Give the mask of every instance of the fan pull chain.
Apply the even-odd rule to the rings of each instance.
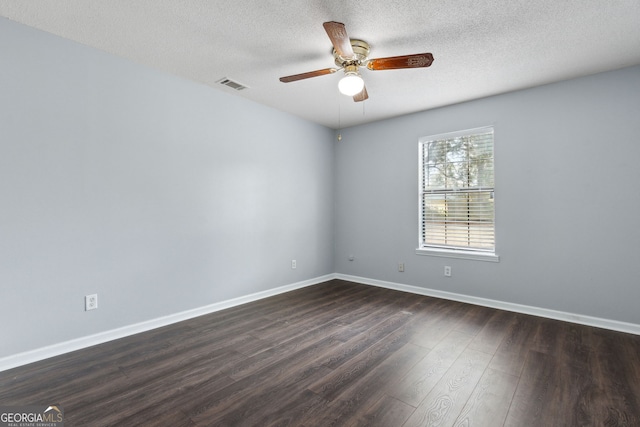
[[[341,110],[340,101],[340,97],[338,94],[338,129],[337,140],[340,141],[342,140],[341,129]]]

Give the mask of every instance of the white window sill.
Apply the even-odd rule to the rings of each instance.
[[[476,252],[435,248],[416,248],[416,254],[420,255],[464,259],[492,262],[499,262],[499,256],[494,253]]]

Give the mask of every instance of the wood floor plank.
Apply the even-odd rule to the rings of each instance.
[[[415,408],[405,403],[384,394],[377,402],[361,415],[357,416],[355,420],[348,421],[344,426],[357,427],[365,426],[370,427],[379,427],[402,426],[413,412]]]
[[[507,333],[511,328],[515,318],[512,313],[500,310],[496,310],[492,316],[474,338],[469,345],[469,348],[484,352],[488,354],[494,354],[502,342]]]
[[[459,320],[454,328],[454,330],[470,335],[475,336],[485,327],[487,323],[498,310],[495,309],[479,306],[468,305],[463,316]]]
[[[332,373],[321,380],[311,385],[309,389],[324,397],[325,399],[332,400],[343,391],[368,373],[375,369],[387,358],[397,350],[402,347],[407,343],[406,337],[399,335],[389,334],[381,337],[370,345],[358,352],[357,356],[351,358],[346,362],[335,368]],[[324,365],[331,367],[329,363]],[[346,347],[349,343],[344,344]]]
[[[583,359],[589,356],[586,354],[591,351],[592,341],[591,335],[594,328],[586,328],[582,325],[572,324],[552,319],[538,319],[538,327],[530,347],[531,351],[536,351],[560,357],[566,355],[570,355],[574,358],[578,357]]]
[[[413,323],[412,335],[410,341],[415,344],[427,348],[433,348],[456,327],[462,317],[470,306],[459,302],[441,300],[422,312],[417,313]]]
[[[398,313],[397,309],[378,303],[374,303],[365,305],[349,314],[335,319],[335,322],[344,325],[345,329],[337,335],[339,339],[346,342],[355,338],[371,329],[372,325],[378,325],[390,316]]]
[[[215,388],[220,389],[232,384],[233,380],[227,377],[221,376],[208,377],[204,371],[200,370],[201,375],[197,377],[197,383],[192,383],[187,387],[183,387],[175,382],[170,378],[159,378],[106,396],[102,399],[86,404],[79,404],[73,401],[62,405],[65,409],[65,422],[68,416],[69,425],[88,426],[132,425],[124,424],[123,420],[128,420],[145,418],[152,419],[161,419],[169,414],[177,419],[183,419],[183,423],[189,425],[190,419],[181,409],[181,401],[194,390]],[[194,379],[195,375],[189,375]]]
[[[586,375],[585,368],[588,364],[588,360],[580,360],[564,358],[535,351],[530,351],[525,364],[505,425],[522,425],[534,423],[541,425],[552,425],[558,419],[564,418],[568,425],[579,425],[578,419],[584,418],[583,410],[592,411],[583,404],[593,390],[593,377]]]
[[[482,426],[502,426],[506,418],[514,394],[518,383],[519,378],[515,376],[491,369],[487,369],[467,401],[465,406],[453,425],[455,427]]]
[[[92,424],[91,418],[99,415],[101,408],[116,418],[133,416],[139,412],[143,412],[150,416],[158,417],[166,411],[165,407],[174,408],[178,407],[182,396],[189,393],[194,389],[205,385],[209,388],[222,388],[231,384],[234,380],[220,373],[224,368],[226,364],[234,364],[245,356],[226,353],[214,357],[203,357],[190,359],[177,364],[171,369],[158,369],[152,366],[147,367],[142,365],[126,372],[128,381],[125,387],[116,387],[112,384],[107,387],[102,387],[94,389],[99,393],[96,397],[90,392],[82,392],[66,397],[61,401],[66,412],[77,425],[85,425]],[[102,417],[103,421],[109,425],[109,417]],[[153,399],[148,398],[153,395]]]
[[[371,346],[386,337],[391,335],[396,330],[409,321],[410,314],[400,313],[396,313],[388,316],[383,320],[350,340],[345,342],[345,345],[340,348],[340,351],[334,353],[330,359],[326,361],[325,365],[332,369],[336,368],[365,351]]]
[[[250,410],[254,405],[246,406],[246,402],[255,402],[255,395],[262,393],[270,393],[283,383],[301,385],[303,379],[308,380],[315,380],[315,372],[321,372],[322,376],[326,376],[326,368],[318,359],[324,360],[327,354],[343,343],[338,343],[331,337],[327,337],[285,357],[280,359],[249,376],[244,377],[221,389],[213,389],[185,403],[182,409],[196,422],[207,420],[213,423],[224,418],[227,414],[236,412],[239,408],[243,411]]]
[[[193,348],[204,347],[213,342],[217,343],[217,352],[223,352],[229,349],[248,355],[251,355],[270,348],[273,346],[273,342],[261,340],[250,333],[258,326],[270,325],[275,328],[277,322],[263,317],[257,317],[251,316],[243,321],[236,319],[228,323],[216,324],[215,320],[205,324],[201,324],[186,333],[176,336],[170,338],[170,347],[163,349],[161,353],[175,353],[176,348]],[[149,357],[163,356],[158,352]],[[203,341],[203,337],[208,338]],[[125,365],[121,361],[120,365]]]
[[[452,425],[461,412],[483,374],[491,359],[490,355],[474,350],[465,350],[442,378],[422,401],[404,425],[403,427]]]
[[[84,393],[87,388],[87,384],[95,384],[91,391],[100,391],[106,386],[116,386],[120,388],[126,388],[129,384],[127,377],[115,366],[95,368],[90,365],[80,364],[73,373],[67,372],[59,373],[55,368],[42,370],[41,375],[37,375],[33,378],[25,379],[0,388],[0,405],[20,405],[27,401],[32,402],[56,402],[65,401],[68,397],[78,393]],[[46,384],[46,387],[34,387],[37,383]]]
[[[555,362],[554,357],[543,353],[531,351],[526,359],[521,380],[518,386],[504,426],[543,425],[546,419],[547,423],[555,415],[553,410],[550,406],[559,395],[557,376],[561,368]]]
[[[327,425],[402,425],[413,411],[413,407],[388,396],[389,389],[388,385],[392,383],[394,379],[404,376],[415,364],[425,356],[428,350],[410,343],[407,343],[395,351],[374,369],[353,383],[334,398],[331,405],[332,410],[322,422]],[[356,411],[352,408],[362,408],[363,410]],[[386,410],[393,410],[391,413]]]
[[[252,404],[248,405],[244,402],[228,407],[224,411],[204,412],[192,418],[199,423],[209,425],[227,425],[231,426],[242,425],[264,425],[271,419],[281,419],[283,410],[282,403],[296,401],[299,396],[308,390],[307,385],[316,381],[329,374],[330,370],[319,363],[315,363],[311,366],[303,369],[293,369],[285,373],[286,378],[279,382],[275,381],[253,390],[247,398]],[[302,407],[306,406],[309,402],[303,402]],[[299,417],[295,422],[299,422]]]
[[[626,334],[601,330],[594,330],[593,335],[593,341],[594,353],[591,359],[591,370],[595,384],[581,403],[581,421],[585,421],[584,425],[591,424],[610,425],[615,426],[640,425],[640,368],[640,336],[633,336]]]
[[[345,327],[330,323],[307,331],[306,333],[297,335],[278,344],[269,350],[255,354],[240,361],[229,368],[226,372],[231,378],[237,379],[241,379],[280,361],[301,350],[312,348],[316,343],[325,341],[330,343],[332,350],[337,349],[343,343],[336,338],[335,334]]]
[[[490,366],[493,369],[497,369],[509,374],[519,376],[522,370],[527,355],[531,349],[540,319],[533,316],[524,315],[513,313],[513,319],[510,323],[510,328],[495,353]]]
[[[319,422],[326,414],[332,411],[331,402],[311,391],[307,389],[305,389],[294,395],[291,399],[280,402],[278,405],[267,407],[265,411],[254,414],[248,419],[245,420],[239,425],[273,427],[277,426],[280,427],[289,426],[293,427],[318,426],[323,426]],[[302,420],[311,420],[306,422]],[[260,420],[257,422],[253,420]]]
[[[175,408],[169,407],[164,411],[160,412],[155,408],[148,408],[125,418],[118,417],[116,421],[117,425],[128,426],[155,427],[153,426],[162,427],[170,426],[173,427],[193,427],[198,425],[181,411]],[[98,423],[91,426],[99,427]],[[114,425],[112,424],[104,424],[107,425]]]
[[[146,333],[120,339],[87,348],[80,351],[72,352],[0,373],[0,402],[5,395],[3,391],[17,396],[21,387],[27,387],[27,393],[34,392],[28,388],[38,381],[44,381],[50,390],[65,388],[70,384],[83,381],[96,383],[95,378],[104,376],[108,372],[116,372],[118,363],[128,360],[138,360],[151,354],[163,351],[172,347],[167,337],[189,330],[189,326],[178,324],[152,330]]]
[[[471,336],[457,331],[452,331],[403,377],[399,378],[393,383],[389,392],[390,395],[412,406],[417,407],[430,392],[435,385],[440,381],[447,371],[463,352],[472,338]]]

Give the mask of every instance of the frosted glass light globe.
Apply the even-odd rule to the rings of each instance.
[[[353,96],[361,92],[364,87],[364,82],[362,78],[358,74],[354,73],[349,73],[339,81],[338,86],[340,92],[345,95],[349,96]]]

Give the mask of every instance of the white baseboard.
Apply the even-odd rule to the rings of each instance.
[[[287,292],[317,284],[336,278],[335,274],[327,275],[264,291],[228,300],[154,319],[88,336],[75,339],[9,356],[0,359],[0,372],[6,370],[70,352],[154,329],[200,316]]]
[[[472,304],[482,306],[558,320],[606,329],[638,335],[640,335],[640,325],[612,320],[553,310],[488,299],[460,294],[453,293],[397,283],[341,274],[336,274],[335,278],[348,281],[395,290]]]

